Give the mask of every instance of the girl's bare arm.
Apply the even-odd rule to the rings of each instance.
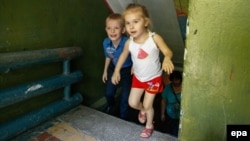
[[[153,37],[156,44],[164,56],[164,59],[162,65],[162,70],[163,70],[169,74],[172,73],[172,72],[174,68],[174,66],[171,60],[171,59],[173,55],[172,51],[171,50],[167,45],[161,36],[157,34],[156,33]]]

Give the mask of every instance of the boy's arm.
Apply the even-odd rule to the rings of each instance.
[[[106,57],[105,60],[104,69],[102,77],[102,81],[105,83],[107,79],[107,73],[108,67],[111,61],[111,59]]]
[[[115,67],[114,73],[112,77],[112,83],[114,84],[118,84],[120,80],[120,69],[121,69],[123,64],[127,58],[129,54],[129,47],[128,49],[129,45],[129,40],[127,40],[124,46],[124,48],[120,56],[119,57],[118,61]]]
[[[154,40],[156,44],[160,50],[163,54],[164,55],[164,59],[162,65],[162,69],[166,72],[168,72],[168,74],[172,73],[172,72],[174,68],[174,66],[171,60],[171,59],[173,55],[172,51],[170,49],[165,42],[161,36],[157,34],[156,33],[153,37]]]

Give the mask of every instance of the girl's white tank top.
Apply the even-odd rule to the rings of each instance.
[[[145,82],[155,78],[161,76],[162,72],[161,68],[160,57],[159,55],[160,51],[153,39],[153,37],[154,33],[150,32],[149,33],[149,37],[145,42],[141,44],[135,43],[132,37],[130,37],[129,50],[130,51],[133,63],[134,74],[138,80],[142,81],[140,82]]]

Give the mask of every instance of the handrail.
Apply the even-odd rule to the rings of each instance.
[[[0,72],[8,72],[9,70],[23,67],[30,66],[38,64],[43,64],[47,63],[58,62],[68,60],[70,60],[77,57],[81,55],[82,51],[83,50],[79,47],[67,47],[63,48],[47,49],[28,51],[24,51],[5,53],[0,53]]]
[[[54,76],[31,82],[25,84],[21,84],[17,86],[13,86],[2,90],[0,90],[0,108],[8,106],[18,102],[23,101],[32,97],[50,92],[50,91],[64,87],[64,97],[61,99],[46,106],[21,116],[15,119],[2,124],[0,124],[0,134],[1,132],[0,140],[2,141],[9,140],[16,136],[37,125],[80,104],[82,101],[82,95],[78,93],[71,95],[71,84],[78,82],[82,79],[82,75],[81,71],[77,70],[73,72],[70,71],[70,61],[74,58],[79,57],[82,53],[82,49],[79,47],[66,47],[64,48],[48,49],[29,51],[25,51],[6,53],[0,53],[0,72],[8,73],[10,70],[15,69],[26,67],[31,67],[34,65],[46,64],[51,63],[63,61],[62,73]]]

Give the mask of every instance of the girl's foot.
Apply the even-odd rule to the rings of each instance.
[[[141,113],[143,112],[139,111],[138,118],[139,122],[143,124],[146,122],[146,113]]]
[[[140,137],[145,138],[149,138],[151,136],[153,132],[153,128],[144,128],[141,133],[140,136]]]

